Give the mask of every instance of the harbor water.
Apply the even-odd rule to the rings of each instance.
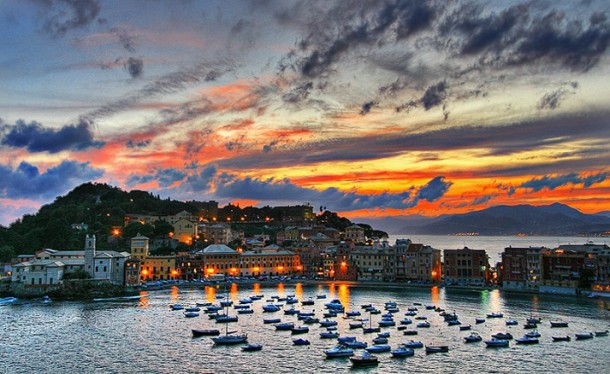
[[[610,355],[610,336],[583,340],[574,340],[576,333],[603,331],[610,328],[610,299],[510,293],[497,290],[490,291],[390,286],[384,288],[340,283],[308,285],[291,282],[266,286],[255,283],[208,286],[200,284],[143,292],[138,299],[107,299],[87,302],[69,301],[17,300],[0,306],[0,373],[309,373],[325,373],[358,371],[376,373],[526,373],[606,373]],[[361,309],[361,304],[371,304],[384,312],[384,302],[395,301],[399,310],[393,315],[398,327],[408,308],[417,308],[417,316],[426,316],[431,328],[416,328],[416,317],[408,329],[417,330],[418,335],[406,336],[395,327],[382,327],[381,331],[390,333],[389,343],[393,348],[412,339],[421,341],[426,345],[447,345],[448,353],[426,354],[423,349],[416,349],[413,357],[394,358],[388,353],[379,353],[379,366],[360,369],[352,368],[348,358],[327,359],[323,351],[336,345],[337,339],[322,339],[319,333],[327,329],[313,323],[308,334],[291,335],[291,331],[277,331],[272,324],[264,324],[262,319],[275,317],[302,326],[296,315],[287,315],[282,311],[267,313],[262,310],[262,305],[287,295],[293,295],[299,300],[312,298],[315,305],[292,304],[299,310],[312,312],[323,321],[324,304],[335,298],[341,300],[347,311],[361,311],[365,324],[376,326],[382,315],[369,315]],[[225,325],[218,323],[203,312],[197,317],[187,319],[182,311],[173,311],[169,305],[180,304],[188,306],[206,302],[218,304],[222,297],[232,299],[235,305],[250,295],[263,295],[262,299],[251,302],[252,314],[238,314],[234,307],[228,307],[229,315],[239,315],[238,322],[229,324],[227,329],[248,334],[248,342],[263,344],[263,350],[255,352],[243,352],[239,346],[215,346],[210,337],[192,338],[191,329],[219,329],[224,333]],[[458,316],[463,326],[468,324],[485,339],[498,332],[510,332],[516,339],[528,332],[523,326],[528,317],[534,316],[543,319],[538,327],[540,343],[535,345],[517,345],[513,339],[508,348],[487,348],[483,342],[466,344],[463,338],[471,333],[447,324],[437,311],[426,309],[425,305],[434,305]],[[376,334],[364,334],[362,329],[349,329],[350,320],[340,314],[335,318],[340,336],[352,336],[371,345]],[[504,313],[504,318],[487,318],[484,323],[475,324],[475,318],[485,318],[488,313]],[[308,346],[294,346],[291,340],[296,338],[306,338],[312,343]],[[551,328],[550,321],[568,321],[568,328]],[[572,336],[570,342],[553,342],[552,336]],[[506,326],[506,319],[518,320],[518,326]]]

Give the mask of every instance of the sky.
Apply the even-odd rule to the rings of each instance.
[[[239,204],[243,207],[310,204],[352,217],[456,214],[500,205],[565,203],[587,214],[610,210],[610,3],[601,0],[531,1],[388,0],[384,1],[292,1],[288,0],[198,1],[5,0],[0,2],[0,224],[6,226],[86,182],[106,183],[127,190],[146,190],[165,198]]]

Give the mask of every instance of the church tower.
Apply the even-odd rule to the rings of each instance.
[[[91,278],[95,278],[95,273],[94,268],[96,252],[96,239],[95,235],[86,235],[85,252],[84,270],[89,274]]]

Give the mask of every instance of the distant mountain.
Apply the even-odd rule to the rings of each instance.
[[[356,223],[362,223],[367,224],[385,231],[389,234],[402,234],[406,232],[412,232],[411,227],[419,227],[431,222],[435,219],[419,215],[414,215],[412,216],[403,216],[381,217],[369,217],[351,218]],[[409,230],[405,231],[405,227],[409,227]]]
[[[599,214],[593,215],[583,213],[564,204],[555,203],[547,206],[518,205],[512,206],[503,205],[465,214],[449,215],[437,218],[420,226],[406,225],[401,229],[403,233],[437,235],[453,235],[463,233],[477,233],[481,235],[515,235],[519,234],[536,235],[563,235],[598,234],[603,232],[610,231],[610,218]]]
[[[596,213],[596,215],[600,216],[609,217],[610,217],[610,211],[604,211]]]

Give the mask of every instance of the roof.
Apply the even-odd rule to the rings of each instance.
[[[204,249],[203,252],[205,254],[236,254],[237,252],[231,248],[226,245],[222,244],[212,244]]]
[[[246,251],[242,253],[241,257],[256,256],[269,256],[278,255],[291,256],[295,254],[295,252],[287,250],[279,250],[277,251],[268,251],[260,252]]]

